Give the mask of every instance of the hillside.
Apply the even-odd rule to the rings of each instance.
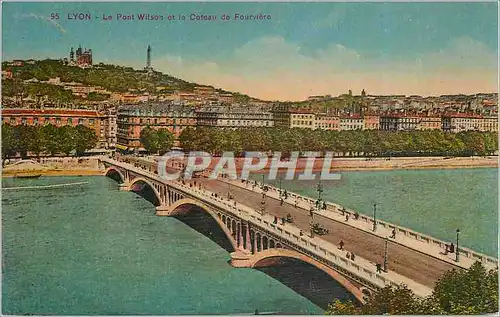
[[[13,96],[17,93],[22,92],[30,95],[37,94],[44,94],[49,93],[49,96],[57,98],[61,96],[61,101],[67,101],[72,97],[65,94],[61,87],[47,87],[52,85],[44,84],[22,83],[23,81],[34,79],[41,81],[46,81],[52,78],[60,77],[61,82],[75,82],[90,86],[100,86],[111,92],[126,92],[130,90],[138,90],[148,92],[152,94],[157,94],[157,87],[164,87],[161,92],[164,93],[170,93],[175,91],[192,92],[196,86],[205,86],[193,83],[159,72],[148,73],[142,70],[135,70],[130,67],[126,67],[111,65],[100,63],[91,68],[82,68],[75,66],[65,65],[61,60],[52,60],[48,59],[31,63],[26,63],[22,66],[10,66],[10,62],[2,62],[2,70],[11,70],[13,74],[13,80],[4,80],[4,96]],[[218,92],[231,94],[240,102],[247,102],[251,99],[249,96],[217,89]]]

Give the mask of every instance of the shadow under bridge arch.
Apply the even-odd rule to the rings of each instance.
[[[112,166],[110,166],[105,170],[104,175],[116,181],[120,184],[124,183],[125,181],[125,177],[120,170]]]
[[[151,182],[146,179],[140,177],[134,179],[129,186],[130,190],[141,196],[156,206],[161,206],[161,200],[160,195]]]
[[[274,278],[303,296],[307,298],[323,309],[327,309],[328,305],[333,299],[346,300],[351,300],[357,305],[364,302],[364,294],[360,288],[344,276],[335,270],[327,266],[308,256],[293,250],[278,248],[265,250],[254,255],[251,260],[250,266]]]
[[[228,252],[234,252],[237,248],[237,243],[235,239],[237,227],[233,227],[229,228],[222,220],[212,208],[200,202],[190,198],[184,198],[177,201],[170,207],[170,215],[183,222],[195,230],[201,233],[216,243]]]

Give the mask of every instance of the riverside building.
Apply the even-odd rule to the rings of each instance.
[[[140,134],[143,129],[148,126],[154,129],[166,128],[177,137],[178,137],[183,130],[188,127],[195,127],[197,122],[196,118],[196,114],[193,107],[168,103],[160,104],[123,105],[119,107],[117,113],[117,142],[116,147],[121,150],[128,151],[138,151],[143,150],[140,140]]]
[[[115,146],[108,141],[113,138],[108,136],[109,131],[107,127],[113,125],[109,121],[114,117],[95,110],[73,109],[28,109],[6,108],[1,110],[2,118],[2,122],[14,126],[19,125],[38,126],[42,126],[46,124],[51,124],[58,127],[65,126],[73,126],[82,125],[94,130],[98,138],[97,148],[109,148]]]

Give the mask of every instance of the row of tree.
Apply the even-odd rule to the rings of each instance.
[[[53,156],[59,154],[69,155],[73,152],[78,156],[83,154],[86,150],[94,148],[97,144],[98,138],[94,130],[82,125],[57,127],[51,124],[40,126],[34,126],[22,125],[12,126],[3,122],[2,127],[2,159],[13,157],[18,153],[24,158],[28,156],[28,152],[37,157],[45,153]]]
[[[491,132],[482,132],[470,131],[458,133],[446,133],[440,130],[435,130],[391,132],[374,130],[354,131],[330,131],[320,130],[276,128],[256,128],[224,129],[209,127],[198,127],[197,129],[187,128],[182,132],[179,138],[182,148],[187,151],[195,150],[208,152],[214,154],[219,154],[225,151],[231,151],[235,153],[242,153],[246,151],[280,151],[285,154],[295,151],[333,151],[348,156],[422,156],[433,155],[456,156],[486,155],[495,153],[498,149],[498,134]]]
[[[445,273],[437,282],[432,294],[425,298],[421,299],[405,286],[392,287],[388,286],[372,294],[367,299],[365,305],[357,306],[350,301],[342,302],[337,300],[330,305],[325,314],[332,315],[439,315],[445,314],[460,315],[475,315],[493,313],[497,313],[499,300],[498,269],[488,271],[477,261],[468,270],[454,269]]]

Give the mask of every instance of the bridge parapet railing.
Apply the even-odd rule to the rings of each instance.
[[[421,242],[433,247],[437,247],[443,250],[445,250],[448,243],[444,241],[423,233],[418,232],[408,228],[377,219],[376,224],[389,230],[395,229],[397,233],[401,234],[408,238]],[[481,253],[465,247],[458,247],[460,255],[475,261],[478,261],[493,267],[498,265],[498,259],[494,257]],[[326,202],[327,206],[327,211],[335,212],[339,214],[343,212],[353,218],[356,218],[367,223],[373,223],[373,217],[368,216],[346,208],[338,204],[330,202]],[[314,206],[317,200],[286,190],[289,197],[297,199],[300,202],[304,202]],[[279,189],[271,185],[265,184],[270,192],[279,193]]]
[[[431,293],[430,289],[398,274],[394,272],[386,273],[377,273],[374,265],[367,260],[359,257],[357,263],[345,257],[342,251],[332,244],[323,240],[306,236],[300,236],[300,229],[288,224],[286,228],[281,228],[272,224],[272,222],[263,220],[268,217],[254,214],[250,214],[250,222],[262,227],[285,240],[285,242],[293,248],[299,249],[298,251],[314,258],[320,262],[336,270],[340,268],[342,273],[356,280],[363,280],[362,284],[370,284],[377,287],[383,287],[387,285],[394,285],[405,284],[412,288],[418,296],[424,297]],[[269,217],[269,221],[273,217]]]
[[[406,237],[426,244],[430,246],[437,247],[444,250],[446,249],[448,244],[446,242],[426,234],[420,233],[411,229],[380,220],[376,220],[377,226],[381,226],[389,230],[395,229],[397,234],[401,234]],[[458,247],[461,256],[493,266],[498,264],[498,259],[475,251],[465,247]],[[348,209],[344,208],[344,212],[353,217],[357,214],[359,219],[367,223],[373,223],[373,217],[367,216]],[[334,210],[338,212],[343,208],[336,204],[330,203],[326,204],[335,208]]]
[[[334,269],[340,268],[344,270],[343,274],[346,274],[356,280],[362,279],[362,284],[371,284],[377,287],[383,287],[386,285],[410,284],[410,287],[417,283],[398,275],[392,271],[392,275],[397,275],[396,279],[386,277],[382,274],[376,272],[372,263],[359,257],[358,264],[345,258],[339,250],[334,245],[322,240],[305,236],[300,236],[300,229],[287,224],[288,229],[279,227],[278,225],[273,224],[273,217],[260,215],[254,210],[248,207],[244,209],[240,208],[235,208],[230,204],[222,201],[225,199],[218,199],[208,195],[205,192],[204,197],[214,200],[223,207],[225,206],[233,208],[239,212],[238,216],[244,220],[246,220],[260,228],[264,227],[269,232],[276,236],[280,237],[284,243],[294,248],[303,249],[298,251],[307,255],[311,256],[320,262]],[[416,285],[415,293],[423,297],[430,293],[430,289],[426,288],[421,285]]]

